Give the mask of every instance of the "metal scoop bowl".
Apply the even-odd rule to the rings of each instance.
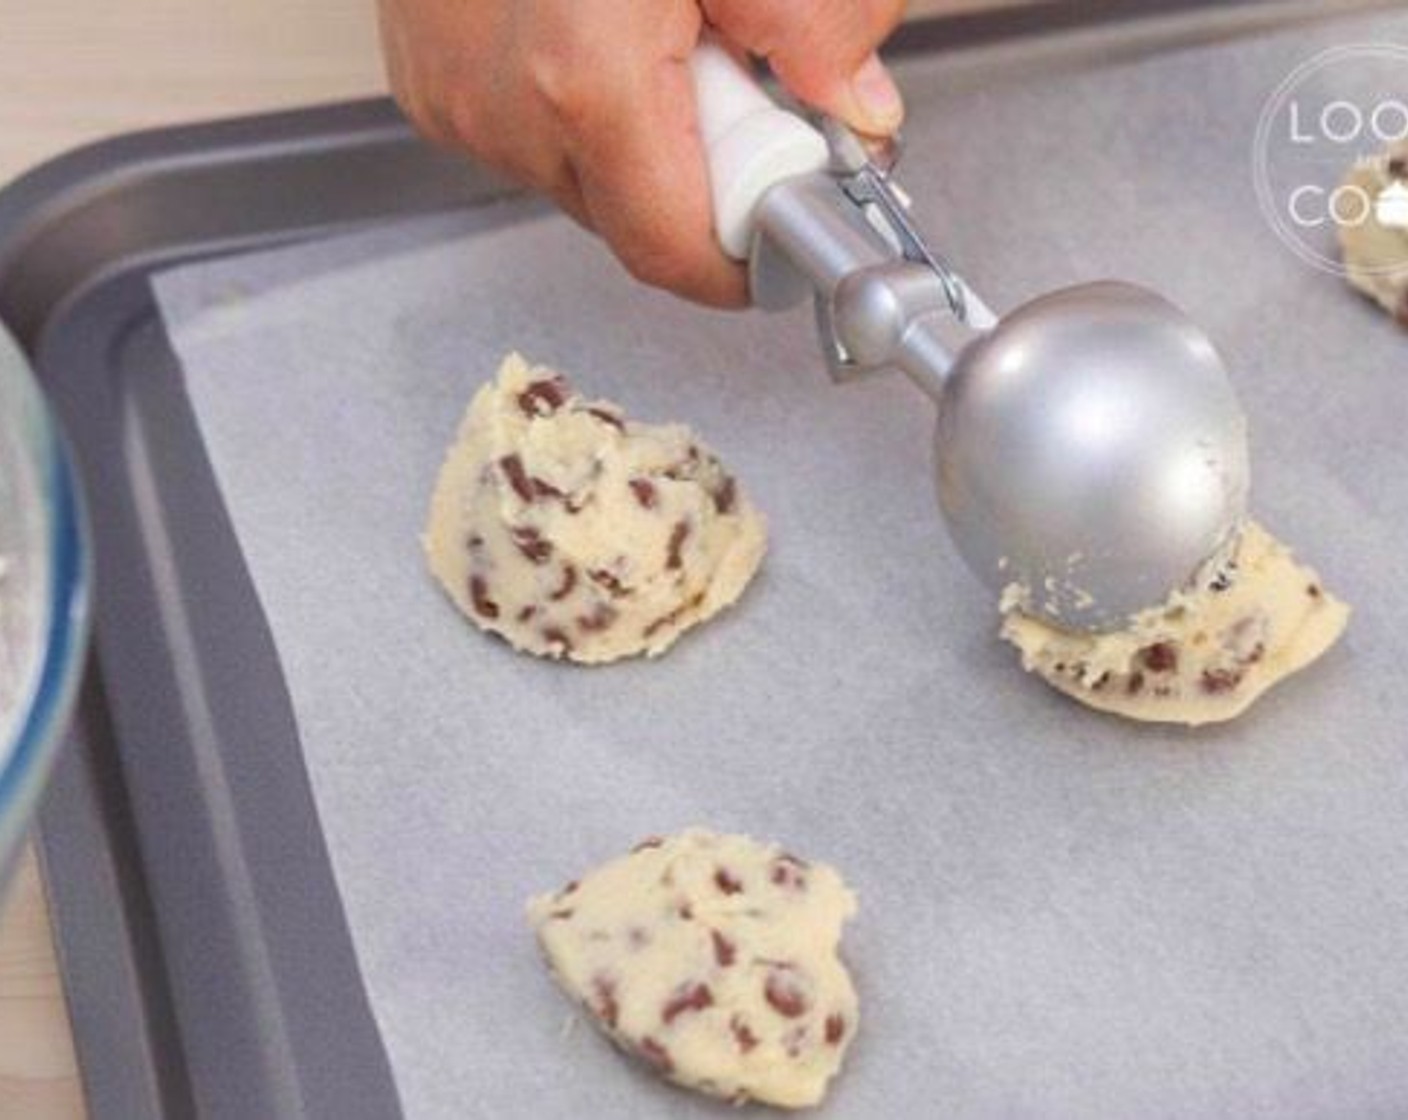
[[[939,498],[954,542],[969,565],[994,591],[1015,588],[1025,608],[1075,630],[1119,628],[1130,616],[1161,601],[1225,553],[1245,513],[1249,475],[1245,421],[1221,359],[1204,333],[1188,317],[1160,296],[1130,284],[1103,282],[1060,290],[1019,307],[960,351],[940,395],[935,451]]]

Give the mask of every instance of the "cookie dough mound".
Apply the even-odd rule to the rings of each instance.
[[[1239,715],[1272,685],[1314,661],[1338,639],[1347,622],[1349,609],[1325,590],[1314,571],[1297,564],[1288,550],[1256,523],[1248,523],[1228,560],[1207,574],[1193,589],[1175,592],[1164,605],[1138,614],[1126,631],[1101,635],[1068,633],[1021,612],[1005,597],[1002,636],[1020,649],[1024,667],[1088,706],[1138,720],[1194,725],[1227,720]]]
[[[756,571],[766,547],[765,521],[716,458],[682,424],[650,425],[628,420],[613,404],[582,399],[561,375],[510,354],[494,382],[477,392],[438,479],[424,542],[431,570],[460,609],[479,626],[503,636],[514,648],[542,656],[599,664],[634,654],[661,654],[684,631],[735,601]]]
[[[833,868],[805,861],[747,837],[690,830],[668,839],[653,838],[556,893],[530,902],[529,919],[558,983],[618,1045],[680,1085],[737,1102],[753,1100],[784,1107],[806,1107],[821,1101],[858,1025],[857,996],[837,952],[842,926],[856,910],[854,897]]]
[[[1408,140],[1396,145],[1377,159],[1361,161],[1349,174],[1345,185],[1358,189],[1370,202],[1371,211],[1360,225],[1338,224],[1338,233],[1349,281],[1356,288],[1379,303],[1404,326],[1408,328]]]

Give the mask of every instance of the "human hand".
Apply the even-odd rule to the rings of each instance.
[[[768,59],[779,80],[799,99],[872,136],[894,132],[903,110],[895,85],[873,52],[902,16],[903,0],[379,0],[384,50],[395,96],[418,130],[439,143],[467,149],[486,162],[551,196],[571,217],[601,235],[635,278],[704,303],[732,307],[747,303],[744,270],[724,255],[714,237],[707,167],[698,136],[690,59],[707,20],[728,42]]]

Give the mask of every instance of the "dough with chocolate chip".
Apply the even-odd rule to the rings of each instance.
[[[1127,630],[1102,636],[1065,632],[1016,608],[1017,596],[1005,596],[1002,636],[1020,649],[1024,667],[1088,706],[1138,720],[1194,725],[1231,719],[1244,711],[1268,688],[1316,659],[1340,638],[1350,610],[1325,590],[1315,572],[1297,563],[1288,549],[1255,523],[1246,524],[1229,559],[1202,578],[1194,589],[1175,592],[1164,605],[1138,614]]]
[[[1377,302],[1404,326],[1408,328],[1408,141],[1402,141],[1375,159],[1362,161],[1353,168],[1345,184],[1357,188],[1371,201],[1372,209],[1364,222],[1354,225],[1336,223],[1349,282],[1357,289]]]
[[[651,839],[555,893],[532,900],[528,917],[557,982],[621,1048],[680,1085],[737,1102],[752,1100],[793,1109],[818,1104],[839,1067],[858,1025],[858,998],[837,950],[844,922],[855,913],[856,901],[833,868],[804,860],[744,836],[690,830],[666,839]]]
[[[658,655],[686,630],[737,600],[756,571],[766,547],[765,521],[718,459],[681,424],[638,424],[608,402],[584,400],[560,374],[509,354],[493,383],[477,392],[437,481],[424,542],[431,570],[460,609],[479,626],[503,636],[516,650],[594,664],[642,653]]]

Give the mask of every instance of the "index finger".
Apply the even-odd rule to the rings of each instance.
[[[603,236],[632,275],[645,282],[716,307],[740,307],[748,303],[745,271],[723,253],[715,236],[707,165],[697,125],[693,80],[688,64],[698,33],[697,23],[693,35],[680,35],[656,56],[614,57],[607,73],[593,73],[591,89],[574,105],[559,105],[567,152],[579,181],[582,201],[592,226]]]

